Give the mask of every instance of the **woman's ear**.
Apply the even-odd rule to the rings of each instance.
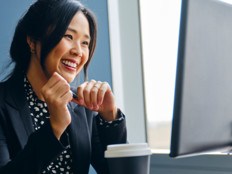
[[[27,37],[27,42],[30,48],[30,50],[31,54],[35,54],[36,53],[35,49],[36,51],[35,45],[36,47],[35,41],[32,37],[28,36]]]

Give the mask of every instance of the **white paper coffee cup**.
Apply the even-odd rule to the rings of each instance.
[[[110,173],[111,174],[149,174],[150,164],[150,160],[151,150],[148,145],[147,143],[137,143],[135,144],[123,144],[111,145],[107,146],[107,150],[105,152],[105,159],[106,157],[108,162]]]

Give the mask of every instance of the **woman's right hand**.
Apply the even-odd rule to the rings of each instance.
[[[71,122],[71,118],[70,113],[67,107],[67,105],[72,99],[72,94],[70,91],[70,86],[66,80],[61,76],[57,73],[55,72],[45,85],[43,87],[41,92],[48,107],[48,108],[50,115],[50,121],[54,134],[59,140],[61,136],[67,127]]]

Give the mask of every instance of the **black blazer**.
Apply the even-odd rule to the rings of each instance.
[[[41,170],[49,164],[54,159],[58,156],[60,152],[66,148],[66,147],[62,141],[58,141],[53,132],[49,121],[47,121],[42,128],[35,132],[33,126],[29,108],[27,102],[24,91],[23,82],[23,75],[15,75],[5,82],[0,84],[0,174],[34,174],[41,173]],[[72,119],[71,123],[66,130],[62,137],[69,136],[63,139],[68,140],[71,146],[73,161],[73,170],[75,174],[88,174],[90,162],[99,174],[109,174],[106,159],[104,159],[104,151],[108,144],[126,143],[126,129],[125,120],[115,127],[106,128],[99,125],[96,118],[97,113],[89,110],[72,102],[70,102],[68,106]]]

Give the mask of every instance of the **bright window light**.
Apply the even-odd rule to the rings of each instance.
[[[232,5],[232,0],[219,0],[225,3],[227,3],[231,5]]]
[[[173,110],[174,91],[176,70],[177,56],[180,18],[181,0],[140,0],[142,38],[144,74],[145,88],[146,108],[148,127],[148,138],[150,146],[155,149],[169,149],[170,145],[171,125]]]

